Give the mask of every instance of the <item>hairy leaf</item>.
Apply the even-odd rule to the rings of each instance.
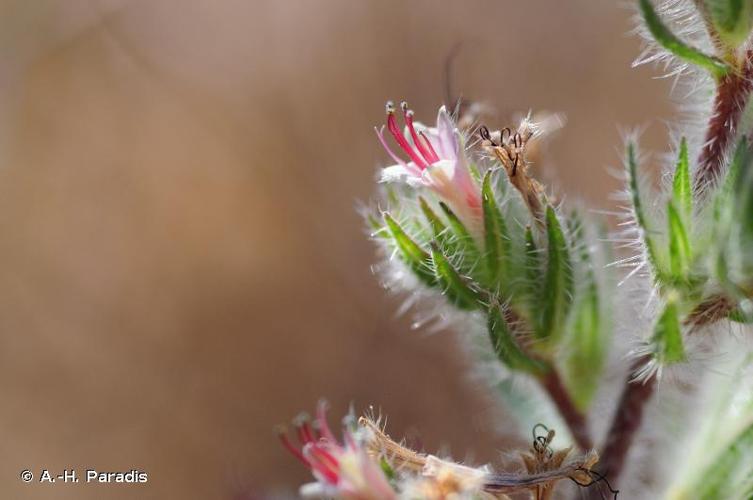
[[[431,263],[429,254],[425,251],[412,239],[408,236],[398,222],[388,213],[384,213],[383,217],[391,234],[396,247],[400,255],[419,279],[429,286],[436,286],[436,280],[431,268]]]
[[[478,270],[479,264],[485,264],[481,262],[481,254],[475,241],[470,233],[464,224],[445,202],[438,202],[447,219],[449,224],[449,229],[453,238],[451,245],[463,258],[460,264],[460,270],[465,274],[475,274]]]
[[[559,221],[552,207],[548,206],[546,212],[546,232],[548,243],[546,271],[544,277],[544,283],[542,288],[540,322],[537,334],[540,338],[558,338],[562,331],[568,311],[572,301],[573,287],[572,266],[567,241]]]
[[[749,33],[751,25],[753,9],[753,2],[750,0],[704,0],[705,5],[708,10],[713,25],[722,40],[733,49],[743,42]]]
[[[639,186],[637,160],[635,148],[635,144],[631,141],[627,145],[626,165],[628,172],[628,183],[635,219],[639,227],[641,236],[646,250],[646,254],[654,272],[655,278],[660,281],[664,278],[664,271],[659,259],[655,242],[652,236],[655,233],[649,224],[643,208]]]
[[[573,228],[571,233],[580,250],[578,258],[584,270],[573,312],[567,340],[567,357],[565,361],[565,371],[569,390],[577,407],[582,411],[586,411],[598,387],[604,363],[604,355],[606,339],[598,287],[591,263],[591,258],[584,237],[582,224],[575,213],[571,218]]]
[[[453,304],[462,309],[475,309],[483,305],[483,298],[481,293],[474,287],[470,281],[459,273],[447,258],[441,252],[439,248],[436,244],[432,243],[431,252],[431,256],[437,281],[442,285],[444,293]]]
[[[693,207],[693,198],[691,180],[689,169],[688,149],[686,139],[683,137],[680,144],[679,158],[677,163],[673,180],[672,199],[680,211],[686,224],[690,224]]]
[[[522,371],[538,375],[544,373],[547,369],[546,365],[539,361],[531,358],[521,349],[513,337],[506,320],[501,312],[500,306],[494,305],[490,308],[488,315],[488,330],[493,348],[499,359],[512,370]]]
[[[675,281],[685,281],[687,280],[691,262],[691,247],[683,219],[675,207],[674,203],[670,201],[667,208],[668,226],[669,252],[670,273]]]
[[[504,281],[508,273],[509,259],[511,250],[510,239],[506,224],[498,207],[491,185],[491,170],[484,175],[482,187],[482,202],[485,236],[485,247],[488,273],[491,280],[499,283]]]
[[[652,342],[655,357],[660,363],[669,364],[685,361],[686,357],[683,343],[682,332],[677,305],[671,298],[666,304],[662,313],[655,326]]]
[[[730,67],[726,63],[714,56],[708,55],[695,48],[691,47],[676,37],[662,21],[653,6],[650,0],[639,0],[641,12],[647,27],[657,43],[679,58],[709,71],[717,78],[723,77],[730,71]]]

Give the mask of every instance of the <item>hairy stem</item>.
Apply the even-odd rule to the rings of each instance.
[[[740,70],[731,72],[717,81],[712,113],[707,126],[704,144],[698,159],[696,172],[694,181],[696,193],[701,194],[707,189],[709,185],[713,185],[722,173],[722,169],[724,165],[724,157],[730,145],[734,140],[739,123],[753,87],[753,51],[747,51]]]
[[[576,444],[583,450],[588,450],[594,447],[590,436],[586,416],[576,408],[559,375],[555,369],[551,369],[539,379],[542,386],[552,400],[569,429]]]
[[[638,381],[634,379],[648,360],[644,358],[635,360],[628,375],[626,382],[600,455],[599,472],[607,477],[611,484],[616,487],[630,449],[642,422],[646,405],[655,392],[657,380],[654,374],[649,379]],[[602,497],[598,488],[591,488],[586,496],[587,500],[596,500]]]
[[[578,410],[565,387],[559,374],[554,366],[549,365],[549,369],[542,375],[536,378],[554,404],[567,426],[576,444],[584,451],[593,449],[593,442],[591,438],[586,417],[582,412]],[[524,320],[517,314],[513,308],[505,308],[505,318],[508,323],[518,328],[524,324]],[[528,351],[527,346],[521,345],[523,351]]]

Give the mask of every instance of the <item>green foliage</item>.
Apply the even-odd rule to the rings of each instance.
[[[546,365],[540,361],[531,358],[525,354],[514,339],[507,323],[501,311],[501,307],[493,304],[488,313],[487,325],[490,338],[494,351],[500,360],[511,369],[530,373],[536,375],[542,375],[547,369]]]
[[[685,361],[686,357],[684,347],[678,308],[676,303],[673,299],[669,299],[666,304],[654,328],[654,334],[652,340],[652,347],[654,356],[656,360],[663,364],[670,364]]]
[[[568,388],[572,395],[576,405],[582,412],[587,409],[598,387],[604,362],[608,331],[594,271],[584,236],[582,223],[576,214],[572,216],[573,228],[571,232],[574,242],[580,249],[578,256],[582,270],[579,282],[580,284],[570,323],[569,333],[565,341],[566,348],[565,371]]]
[[[629,141],[627,145],[626,164],[628,175],[628,187],[630,194],[635,220],[639,228],[641,238],[643,242],[648,260],[651,266],[657,281],[660,281],[664,276],[662,263],[660,262],[656,244],[653,237],[655,231],[650,227],[647,216],[644,211],[640,190],[640,183],[638,177],[638,168],[636,150],[636,146],[633,141]]]
[[[449,229],[452,235],[452,251],[462,256],[460,267],[460,271],[465,274],[471,274],[476,271],[477,266],[484,265],[481,261],[481,253],[473,237],[465,225],[446,203],[440,201],[439,204],[449,223]]]
[[[504,284],[508,275],[508,270],[510,263],[511,248],[510,237],[506,224],[495,199],[491,184],[492,171],[488,170],[483,178],[482,191],[482,203],[484,223],[485,243],[485,250],[490,281]]]
[[[483,297],[467,278],[462,276],[442,253],[437,245],[432,242],[431,249],[431,257],[437,282],[443,287],[443,291],[453,304],[462,309],[475,309],[483,305]]]
[[[683,220],[683,218],[675,207],[674,203],[670,201],[667,207],[668,228],[669,250],[669,267],[672,278],[675,283],[682,283],[688,280],[692,257],[690,241]]]
[[[670,29],[664,24],[654,8],[650,0],[639,0],[640,9],[645,23],[649,31],[656,41],[659,44],[678,58],[707,70],[717,78],[725,76],[731,69],[725,62],[714,56],[708,55],[695,48],[689,46],[672,33]]]
[[[710,15],[713,25],[722,41],[730,48],[734,49],[744,42],[751,28],[751,23],[753,20],[753,2],[750,0],[702,0]]]
[[[395,245],[403,259],[413,271],[417,277],[427,285],[432,286],[436,284],[435,276],[431,270],[432,269],[429,254],[422,249],[415,241],[408,236],[398,222],[394,220],[390,214],[384,213],[383,217],[392,236]]]
[[[673,180],[672,195],[672,200],[680,211],[684,222],[689,224],[691,220],[693,209],[693,199],[687,143],[685,138],[683,137],[680,144],[679,157],[677,162]]]
[[[573,290],[572,264],[566,238],[559,221],[552,207],[548,206],[546,212],[546,231],[548,246],[546,267],[543,286],[541,290],[541,306],[540,321],[536,332],[538,337],[544,339],[558,339],[563,329],[570,306],[572,302]]]

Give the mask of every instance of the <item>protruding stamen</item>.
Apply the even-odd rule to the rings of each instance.
[[[311,442],[314,442],[315,440],[312,429],[311,429],[309,416],[306,414],[300,414],[294,421],[294,425],[296,429],[298,440],[300,441],[301,445],[305,445]]]
[[[422,130],[419,134],[421,137],[425,142],[431,155],[430,159],[430,163],[434,163],[438,161],[440,159],[438,155],[432,145],[430,141],[426,136]]]
[[[276,429],[279,438],[283,446],[294,456],[305,465],[311,468],[311,464],[308,459],[304,456],[302,452],[291,443],[288,437],[287,429],[281,426]]]
[[[404,101],[400,104],[404,114],[404,119],[414,143],[414,144],[428,164],[432,164],[431,154],[419,138],[414,126],[413,121],[414,112],[407,107],[407,103]]]
[[[406,163],[391,150],[386,141],[383,135],[384,125],[380,128],[374,127],[376,133],[380,142],[389,155],[396,163],[406,167]]]
[[[306,453],[310,458],[311,467],[323,476],[330,484],[337,484],[339,477],[339,464],[334,457],[321,447],[313,444],[306,446]]]
[[[403,150],[420,169],[425,169],[428,165],[413,149],[401,132],[398,127],[394,113],[394,105],[389,101],[386,106],[387,116],[387,125],[388,129]]]
[[[326,413],[328,406],[325,401],[320,401],[317,407],[316,418],[319,425],[319,430],[322,437],[332,443],[336,443],[337,441],[334,435],[328,425],[326,418]]]

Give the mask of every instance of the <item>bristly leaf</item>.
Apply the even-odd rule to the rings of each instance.
[[[681,362],[686,360],[681,327],[677,305],[673,299],[667,301],[664,309],[655,326],[652,341],[654,356],[661,364],[668,364]]]
[[[488,330],[493,348],[499,359],[512,370],[522,371],[538,375],[543,374],[547,369],[545,364],[529,357],[521,349],[513,337],[506,320],[500,311],[501,307],[493,304],[488,313]]]
[[[689,169],[688,148],[686,140],[683,136],[680,145],[679,156],[674,175],[673,182],[672,198],[677,207],[681,210],[684,222],[690,224],[693,208],[692,187]]]
[[[669,201],[667,209],[669,249],[669,256],[670,272],[674,280],[679,282],[687,280],[692,257],[690,243],[686,229],[682,218],[672,201]]]
[[[439,204],[449,223],[449,228],[454,236],[453,244],[458,253],[463,256],[461,271],[468,274],[472,274],[476,271],[479,264],[484,264],[480,262],[480,252],[473,237],[463,223],[447,204],[440,201]]]
[[[443,289],[449,300],[460,309],[476,309],[483,305],[483,296],[472,284],[468,279],[462,276],[442,253],[436,244],[432,242],[431,249],[431,256],[437,281],[443,286]]]
[[[567,241],[559,221],[552,207],[548,206],[546,212],[546,231],[548,243],[547,263],[542,290],[540,321],[537,335],[541,338],[548,338],[557,339],[562,331],[568,311],[572,301],[573,288],[572,265]]]
[[[753,323],[753,315],[745,311],[740,307],[739,307],[732,310],[728,315],[728,319],[733,322],[745,324],[749,324]]]
[[[568,349],[570,353],[566,362],[567,368],[568,387],[578,408],[583,411],[587,409],[599,385],[601,372],[604,364],[604,352],[605,344],[598,292],[593,274],[589,273],[587,277],[589,283],[575,306],[574,317],[571,328],[571,333],[568,337]]]
[[[524,262],[525,270],[525,279],[522,294],[529,313],[529,317],[535,318],[539,306],[540,284],[542,279],[541,262],[541,256],[536,244],[531,226],[527,226],[525,230],[525,247],[524,252],[525,258]]]
[[[391,234],[396,247],[399,251],[400,255],[419,279],[429,286],[436,286],[436,281],[435,277],[432,272],[431,263],[429,254],[407,235],[400,225],[390,214],[385,212],[383,217]]]
[[[708,470],[704,471],[702,478],[697,484],[698,488],[694,493],[694,497],[703,500],[712,500],[733,498],[750,499],[753,494],[753,481],[749,478],[753,470],[750,459],[750,453],[753,448],[753,421],[739,432],[731,442],[712,463]],[[742,481],[748,491],[739,491],[734,485]]]
[[[457,245],[444,222],[440,218],[432,209],[428,203],[423,197],[419,196],[419,201],[420,207],[432,230],[433,235],[443,252],[448,253],[453,253],[457,250]]]
[[[506,225],[495,199],[490,180],[493,171],[489,170],[485,174],[482,185],[482,202],[485,236],[485,249],[489,276],[492,282],[500,283],[505,281],[511,249],[510,238]]]
[[[749,0],[703,0],[709,11],[711,20],[721,39],[732,49],[737,48],[745,39],[749,33],[751,25],[751,15],[753,12],[753,3]]]
[[[726,75],[730,71],[730,67],[724,62],[716,57],[705,54],[697,49],[687,45],[674,35],[662,21],[655,10],[650,0],[639,0],[641,12],[647,27],[657,43],[679,58],[705,69],[712,73],[716,78],[720,78]]]
[[[586,412],[600,382],[600,376],[604,363],[604,353],[606,340],[599,293],[595,275],[591,263],[591,257],[583,233],[583,225],[576,213],[570,219],[572,228],[571,232],[574,244],[581,249],[577,257],[585,271],[581,279],[567,338],[567,356],[564,367],[569,390],[577,407],[582,411]]]
[[[628,183],[635,219],[640,231],[641,237],[645,247],[648,260],[653,269],[656,279],[662,281],[664,274],[663,268],[659,260],[655,243],[652,237],[653,231],[648,224],[648,220],[644,212],[639,187],[637,159],[636,156],[635,145],[631,140],[627,145],[627,155],[626,159],[628,174]]]

